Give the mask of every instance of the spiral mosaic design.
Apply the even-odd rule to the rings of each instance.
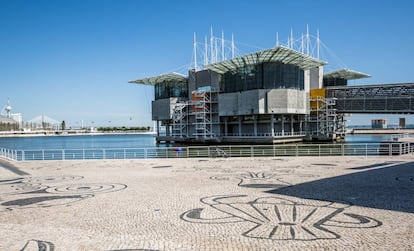
[[[11,179],[1,179],[0,181],[0,185],[7,185],[16,183],[23,182],[21,181],[25,179],[22,178],[15,178]]]
[[[105,193],[114,192],[125,189],[127,185],[113,183],[113,184],[91,183],[85,183],[83,184],[76,184],[64,185],[53,187],[52,187],[45,190],[49,193],[60,194],[90,194]]]
[[[83,179],[83,176],[79,176],[67,175],[65,176],[55,176],[37,177],[30,177],[26,178],[21,182],[28,183],[40,183],[40,184],[44,183],[48,184],[49,183],[58,183],[72,181]]]
[[[0,212],[18,209],[33,208],[42,208],[61,205],[67,205],[86,199],[94,197],[96,194],[114,192],[125,189],[127,186],[123,184],[111,183],[87,183],[73,184],[73,181],[79,180],[84,178],[83,176],[67,175],[62,176],[29,177],[13,179],[6,179],[0,180],[0,185],[2,185],[0,196]]]
[[[6,191],[8,190],[9,191],[4,194],[12,195],[15,194],[20,194],[37,192],[43,190],[47,188],[47,186],[40,184],[21,183],[17,183],[17,184],[10,185]]]

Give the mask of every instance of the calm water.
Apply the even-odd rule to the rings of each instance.
[[[4,148],[22,150],[45,149],[99,149],[106,148],[104,149],[115,148],[150,148],[156,146],[155,135],[80,135],[78,136],[50,136],[26,137],[0,138],[0,148]],[[392,135],[346,135],[346,143],[377,143],[386,140],[392,139]]]
[[[113,148],[148,148],[156,146],[155,135],[130,135],[90,135],[68,136],[50,136],[26,137],[0,138],[0,147],[11,149],[25,150],[38,149],[91,149],[95,148],[99,149],[106,148],[106,149]]]
[[[378,143],[382,141],[392,140],[393,137],[395,137],[395,134],[394,136],[390,134],[388,135],[368,134],[348,134],[347,136],[346,134],[345,141],[347,143]]]

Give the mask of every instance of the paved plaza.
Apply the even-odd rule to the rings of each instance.
[[[414,250],[414,166],[413,155],[388,157],[368,157],[232,158],[196,159],[151,159],[129,160],[65,161],[0,162],[0,250],[336,250]]]

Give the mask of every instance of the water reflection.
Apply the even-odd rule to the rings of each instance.
[[[390,134],[386,135],[374,134],[347,134],[345,138],[345,142],[348,143],[378,143],[384,141],[392,140],[395,136],[395,135]]]

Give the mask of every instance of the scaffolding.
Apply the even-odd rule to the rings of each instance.
[[[193,134],[196,138],[202,138],[206,139],[215,137],[215,134],[213,132],[213,125],[212,121],[213,117],[212,108],[211,92],[205,91],[194,91],[192,94],[192,113],[194,116],[194,120],[195,130]]]
[[[320,97],[316,97],[311,99],[311,114],[310,118],[311,122],[316,124],[315,130],[311,133],[316,135],[319,137],[328,138],[326,139],[332,138],[336,131],[336,116],[337,116],[335,108],[335,99]]]
[[[317,89],[311,90],[310,95],[310,114],[307,119],[309,131],[313,138],[320,140],[333,140],[344,135],[345,131],[345,124],[344,119],[342,114],[338,114],[336,108],[336,98],[326,98],[326,89],[322,88],[323,89]]]
[[[176,103],[173,109],[172,118],[172,136],[178,137],[181,138],[186,137],[187,133],[186,131],[187,127],[187,125],[188,103],[186,102]]]

